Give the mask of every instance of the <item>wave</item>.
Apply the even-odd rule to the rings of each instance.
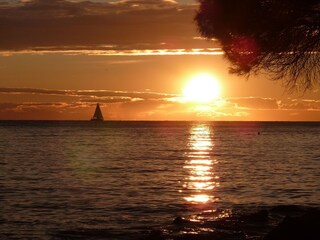
[[[139,228],[128,229],[119,231],[114,229],[90,228],[81,228],[60,230],[50,233],[54,239],[117,239],[166,240],[202,240],[206,239],[223,240],[284,240],[288,239],[293,240],[300,240],[304,239],[313,240],[319,239],[320,219],[320,208],[316,207],[293,205],[278,205],[273,207],[261,206],[236,206],[231,209],[221,209],[204,211],[194,215],[186,216],[179,216],[172,220],[172,222],[155,227],[149,226],[142,226]]]

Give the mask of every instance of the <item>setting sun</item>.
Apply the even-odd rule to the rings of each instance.
[[[212,101],[215,99],[220,97],[220,91],[221,91],[219,83],[217,79],[211,75],[205,74],[201,74],[203,75],[198,75],[192,78],[187,84],[183,91],[184,98],[188,101],[191,101],[203,103],[207,103]]]

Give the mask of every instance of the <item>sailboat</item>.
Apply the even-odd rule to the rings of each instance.
[[[104,120],[100,107],[99,103],[97,103],[95,111],[93,117],[92,116],[91,121],[100,121],[98,122],[104,121]]]

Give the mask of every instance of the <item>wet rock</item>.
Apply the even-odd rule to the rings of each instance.
[[[150,240],[164,240],[166,239],[161,230],[152,230],[149,235],[147,239]]]
[[[270,211],[277,213],[288,215],[290,215],[300,213],[305,213],[306,210],[303,207],[295,205],[281,205],[273,207]]]
[[[184,224],[189,223],[189,221],[179,216],[180,217],[176,217],[173,222],[173,224],[177,225],[181,225]]]
[[[269,212],[266,210],[262,210],[258,211],[258,212],[243,216],[243,220],[251,222],[267,222],[269,219]]]
[[[320,211],[316,211],[314,212],[310,212],[298,217],[290,217],[288,216],[284,218],[284,220],[265,237],[264,240],[305,240],[303,239],[310,240],[320,240]]]

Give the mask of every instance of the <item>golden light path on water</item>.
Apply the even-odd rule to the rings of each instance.
[[[189,149],[186,153],[188,159],[185,163],[184,166],[188,173],[183,186],[183,191],[189,194],[183,198],[190,203],[198,204],[202,204],[211,202],[215,202],[214,189],[219,186],[219,178],[216,174],[215,176],[214,165],[218,162],[212,158],[212,151],[214,147],[214,144],[212,140],[212,134],[209,125],[205,124],[198,124],[191,128],[190,132],[189,141]]]

